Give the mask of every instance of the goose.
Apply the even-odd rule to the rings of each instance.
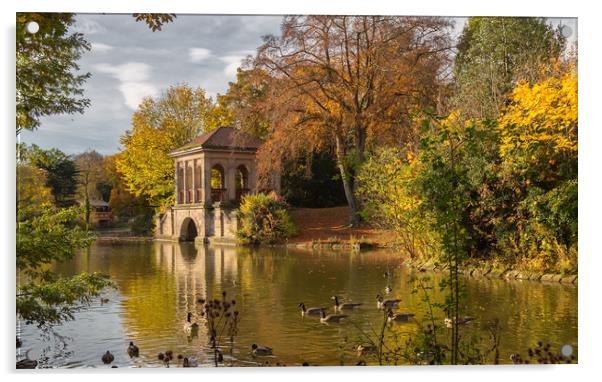
[[[321,311],[321,315],[320,322],[323,323],[338,323],[342,320],[346,319],[349,316],[345,315],[333,314],[326,315],[324,311]]]
[[[363,304],[361,303],[344,303],[340,304],[337,296],[332,296],[331,299],[335,301],[335,311],[347,310],[352,309],[358,308]]]
[[[107,298],[101,298],[100,300],[101,304],[105,304],[109,302],[109,299]]]
[[[134,343],[130,341],[127,351],[128,354],[131,358],[140,356],[139,355],[139,349]]]
[[[101,358],[104,364],[111,364],[114,360],[114,355],[107,350],[107,351]]]
[[[184,357],[183,360],[183,366],[184,368],[193,367],[198,367],[198,361],[196,357]]]
[[[476,318],[469,316],[466,316],[462,317],[458,317],[457,325],[464,325],[468,324],[473,321],[477,319]],[[442,310],[445,312],[446,316],[444,320],[444,323],[447,328],[452,328],[454,323],[454,319],[448,316],[449,310],[446,308]]]
[[[385,288],[385,292],[386,294],[390,294],[393,290],[388,284]]]
[[[38,361],[29,358],[29,354],[31,350],[30,348],[29,350],[27,350],[25,355],[25,359],[16,362],[16,369],[34,369],[38,366]]]
[[[378,293],[376,297],[377,301],[377,307],[380,308],[392,308],[397,306],[401,301],[400,299],[387,299],[383,300],[383,297],[379,294]]]
[[[390,310],[389,309],[387,320],[389,322],[407,322],[411,320],[415,315],[411,313],[394,313]]]
[[[187,334],[191,334],[196,332],[199,328],[199,324],[195,322],[193,324],[192,319],[192,313],[188,311],[187,317],[187,321],[184,325],[184,330]]]
[[[372,353],[376,353],[377,351],[377,347],[374,345],[369,345],[361,344],[357,346],[356,350],[358,354],[358,356],[360,356]]]
[[[267,356],[272,355],[273,351],[272,348],[266,347],[260,347],[256,344],[252,344],[251,347],[251,353],[255,356]]]
[[[315,307],[309,308],[307,309],[302,301],[301,303],[297,306],[301,308],[301,312],[302,316],[309,315],[320,315],[320,312],[326,309],[326,308]]]

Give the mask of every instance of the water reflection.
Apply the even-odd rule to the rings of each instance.
[[[420,295],[411,293],[410,279],[416,275],[401,265],[398,256],[391,252],[379,251],[360,253],[301,252],[279,248],[254,249],[230,247],[210,247],[156,242],[151,244],[96,245],[67,263],[57,265],[56,270],[64,274],[74,274],[83,271],[109,273],[118,287],[107,293],[109,304],[95,303],[91,308],[77,314],[77,319],[55,329],[59,334],[70,337],[64,348],[49,337],[44,339],[35,327],[23,326],[24,349],[34,347],[42,357],[43,365],[64,367],[105,367],[99,357],[107,350],[113,352],[118,366],[161,366],[156,353],[170,349],[176,354],[195,355],[203,365],[211,365],[211,358],[198,299],[218,297],[225,290],[236,302],[242,318],[238,336],[228,359],[242,365],[257,362],[249,353],[252,342],[274,348],[274,356],[269,363],[299,364],[305,362],[322,365],[353,364],[358,360],[353,346],[362,341],[362,334],[378,330],[382,317],[376,306],[375,296],[388,284],[394,289],[390,296],[402,299],[399,310],[423,316],[425,309]],[[502,328],[501,361],[509,363],[509,353],[525,350],[539,340],[550,341],[555,348],[565,344],[577,345],[577,287],[570,286],[482,279],[466,279],[467,302],[464,311],[480,320],[465,331],[465,335],[484,333],[480,327],[490,319],[499,318]],[[348,302],[364,302],[364,307],[349,314],[352,322],[341,325],[323,325],[314,317],[301,317],[298,305],[302,300],[307,306],[326,306],[331,311],[333,294]],[[414,324],[394,325],[393,331],[402,344],[416,332]],[[183,329],[188,311],[202,326],[197,336],[190,338]],[[140,348],[141,359],[134,365],[125,352],[128,342],[133,340]],[[444,296],[436,288],[430,292],[432,300],[442,301]],[[385,271],[395,273],[388,282],[382,275]],[[432,274],[432,281],[435,285],[442,275]]]

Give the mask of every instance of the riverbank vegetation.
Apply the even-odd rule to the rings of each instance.
[[[240,227],[237,233],[238,238],[242,243],[249,244],[269,244],[280,243],[288,239],[296,233],[296,228],[292,221],[288,212],[286,203],[274,193],[268,194],[259,193],[245,196],[240,205]]]

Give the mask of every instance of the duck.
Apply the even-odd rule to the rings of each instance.
[[[382,308],[392,308],[397,306],[401,301],[400,299],[387,299],[383,300],[383,297],[379,294],[378,293],[376,297],[377,301],[377,306],[379,309]]]
[[[196,357],[184,357],[183,360],[183,366],[181,366],[185,368],[194,367],[198,367],[198,361]]]
[[[347,310],[359,308],[362,304],[363,303],[344,303],[340,304],[337,296],[332,296],[331,299],[335,301],[335,308],[334,306],[335,311]]]
[[[30,348],[29,350],[27,350],[25,355],[25,359],[16,362],[16,369],[34,369],[38,366],[38,361],[29,358],[29,354],[31,350]]]
[[[111,352],[107,350],[105,354],[101,357],[102,362],[105,364],[111,364],[114,360],[114,356]]]
[[[411,313],[394,313],[390,310],[389,309],[387,320],[389,322],[408,322],[413,319],[415,315]]]
[[[338,323],[343,320],[347,318],[349,316],[342,314],[332,314],[326,315],[325,311],[321,311],[321,315],[320,322],[323,323]]]
[[[256,344],[252,344],[251,347],[251,353],[255,356],[268,356],[273,354],[273,349],[268,347],[260,347]]]
[[[193,324],[192,319],[192,313],[188,311],[187,316],[187,320],[185,324],[184,325],[184,330],[186,333],[191,334],[197,331],[199,327],[199,324],[195,322]]]
[[[302,301],[301,303],[297,306],[301,308],[301,312],[302,316],[311,315],[320,315],[320,312],[326,309],[327,308],[313,307],[307,309]]]
[[[139,357],[139,348],[131,341],[130,341],[127,351],[128,355],[132,358],[137,357]]]

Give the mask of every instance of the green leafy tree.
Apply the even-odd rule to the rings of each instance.
[[[95,238],[74,224],[81,212],[78,208],[59,209],[55,207],[50,188],[46,186],[44,170],[21,163],[16,169],[21,181],[17,183],[17,211],[16,252],[17,283],[16,310],[17,316],[29,323],[35,323],[41,326],[57,324],[67,319],[72,319],[74,313],[110,283],[106,278],[97,274],[82,274],[72,277],[62,277],[51,271],[49,266],[55,262],[71,259],[78,251],[90,245]]]
[[[454,95],[456,105],[463,108],[471,117],[495,119],[500,115],[501,108],[518,80],[523,79],[530,82],[540,78],[542,67],[554,61],[562,52],[566,42],[561,34],[553,29],[543,18],[523,17],[470,17],[459,39],[458,50],[455,60],[454,72],[457,88]]]
[[[286,208],[286,204],[274,193],[267,194],[259,193],[245,196],[240,206],[240,218],[241,216],[240,228],[237,235],[241,242],[247,244],[272,244],[282,242],[292,236],[296,233],[296,228]]]
[[[56,148],[45,150],[34,144],[30,146],[23,144],[17,149],[20,153],[20,160],[33,166],[37,167],[46,171],[47,176],[46,183],[51,189],[55,200],[55,204],[59,207],[65,207],[72,206],[74,202],[74,197],[77,186],[77,169],[75,163],[72,158]],[[17,183],[21,183],[21,179],[17,178]]]
[[[34,130],[40,126],[40,117],[49,115],[82,113],[90,103],[89,99],[83,98],[83,90],[82,86],[89,77],[90,73],[78,74],[79,68],[77,62],[83,53],[90,50],[90,45],[81,33],[70,33],[69,28],[75,21],[73,13],[17,13],[16,42],[16,130],[17,134],[23,129]],[[40,30],[34,34],[26,32],[26,24],[32,21],[37,22]]]

